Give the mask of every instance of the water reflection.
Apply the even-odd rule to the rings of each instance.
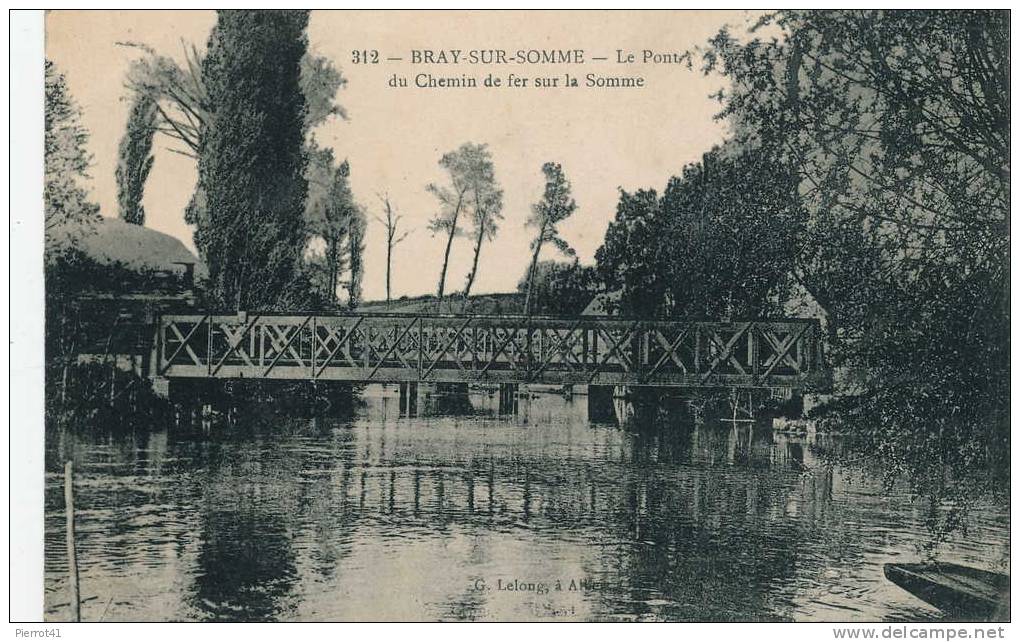
[[[879,472],[864,476],[822,466],[817,449],[838,447],[838,439],[781,435],[757,425],[711,420],[697,427],[685,410],[626,420],[623,427],[588,423],[584,397],[537,396],[520,399],[518,415],[501,416],[498,396],[481,390],[456,400],[433,399],[422,417],[405,417],[397,388],[369,387],[357,412],[307,419],[241,416],[159,432],[128,430],[111,436],[48,434],[46,510],[46,609],[50,619],[67,618],[60,469],[65,457],[76,461],[80,567],[84,620],[449,620],[472,619],[835,620],[930,619],[938,614],[882,578],[882,563],[912,558],[926,537],[922,512],[903,491],[883,489]],[[949,543],[947,558],[982,566],[1008,559],[1008,516],[990,510],[976,514],[967,538]]]

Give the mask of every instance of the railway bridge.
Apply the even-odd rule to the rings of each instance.
[[[156,320],[149,371],[157,391],[166,392],[174,379],[257,379],[397,383],[412,395],[420,383],[493,383],[511,395],[518,385],[532,383],[597,386],[749,389],[762,388],[806,390],[826,388],[832,376],[823,361],[818,320],[806,319],[727,321],[659,321],[599,317],[551,318],[547,317],[363,313],[290,315],[239,312],[235,314],[163,314]]]

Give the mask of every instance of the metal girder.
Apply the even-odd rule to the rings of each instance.
[[[245,378],[368,381],[530,382],[681,387],[807,387],[824,385],[832,375],[822,366],[819,323],[812,319],[761,320],[737,322],[699,321],[648,321],[586,316],[566,319],[486,316],[358,314],[336,315],[252,315],[164,315],[157,320],[154,351],[159,367],[154,373],[164,377]]]

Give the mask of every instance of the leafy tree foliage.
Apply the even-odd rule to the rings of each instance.
[[[862,279],[868,289],[884,289],[897,280],[896,288],[905,289],[931,263],[981,264],[991,257],[999,270],[1007,247],[1008,157],[1008,18],[1003,12],[949,12],[810,11],[779,13],[764,20],[765,26],[779,27],[784,37],[739,44],[724,31],[715,38],[706,56],[706,69],[723,71],[733,83],[723,96],[723,115],[734,122],[740,144],[767,150],[799,174],[801,205],[810,212],[809,242],[798,259],[798,275],[851,342],[860,338],[871,312],[855,294]]]
[[[615,220],[609,225],[604,242],[595,255],[599,272],[606,287],[622,290],[620,304],[625,314],[645,317],[735,319],[779,316],[786,301],[803,218],[793,198],[797,184],[792,175],[760,154],[730,147],[707,153],[701,162],[686,167],[681,176],[672,178],[661,198],[654,191],[622,192]]]
[[[133,224],[144,225],[145,213],[142,204],[144,186],[154,161],[151,151],[156,128],[157,111],[155,102],[147,94],[135,94],[125,133],[120,143],[118,153],[118,165],[115,173],[118,189],[119,214],[122,219]]]
[[[471,199],[474,248],[472,266],[468,275],[463,295],[466,303],[477,275],[479,258],[483,243],[494,239],[498,231],[498,222],[502,220],[503,192],[495,178],[494,167],[487,145],[479,157],[470,174],[471,188]]]
[[[89,134],[80,122],[80,110],[70,95],[65,78],[50,60],[45,60],[44,149],[45,302],[45,355],[47,391],[53,392],[59,380],[61,395],[66,388],[68,373],[76,356],[73,329],[72,299],[87,282],[76,278],[85,258],[74,242],[81,234],[91,232],[91,223],[98,222],[99,206],[91,202],[83,185],[91,159],[85,148]]]
[[[363,269],[364,238],[367,222],[362,206],[357,203],[349,184],[350,164],[346,160],[336,167],[331,149],[317,147],[313,140],[307,151],[312,165],[306,173],[318,188],[314,190],[310,187],[306,213],[307,229],[311,251],[305,254],[306,266],[327,305],[332,307],[338,304],[337,292],[342,285],[348,290],[348,305],[353,308],[360,300]],[[311,246],[321,242],[323,248],[321,254]],[[348,278],[345,282],[340,279],[344,272],[348,272]],[[323,184],[328,186],[327,190],[320,189]]]
[[[531,310],[534,276],[540,253],[545,244],[551,244],[567,257],[575,257],[576,253],[559,234],[557,225],[573,214],[577,206],[571,195],[571,187],[559,163],[547,162],[541,167],[546,180],[542,200],[532,206],[532,213],[525,225],[537,229],[537,234],[531,243],[532,255],[525,301],[525,314],[530,314]]]
[[[45,60],[44,205],[47,252],[58,251],[55,245],[58,238],[66,238],[66,235],[54,236],[57,229],[66,226],[83,226],[87,228],[89,223],[95,221],[99,215],[99,206],[89,201],[87,192],[82,183],[89,178],[87,173],[92,159],[86,148],[88,133],[80,121],[80,110],[70,95],[65,78],[55,67],[51,61]]]
[[[580,265],[577,261],[567,262],[549,260],[539,261],[535,267],[532,291],[532,311],[537,314],[555,316],[575,316],[581,313],[599,291],[600,282],[594,267]],[[517,291],[525,295],[529,286],[531,273],[529,268],[518,282]]]
[[[982,493],[1002,495],[1008,459],[1009,341],[1009,14],[1001,11],[786,11],[768,16],[760,26],[781,34],[741,43],[723,30],[704,53],[705,70],[726,74],[731,86],[720,95],[724,116],[734,124],[735,143],[765,153],[797,175],[797,204],[807,212],[807,222],[793,274],[825,310],[830,329],[832,357],[852,378],[838,416],[863,437],[868,450],[891,462],[936,504],[947,498],[955,503],[942,526],[951,528],[977,493],[964,481],[989,470]]]
[[[365,236],[367,229],[367,218],[362,207],[356,206],[353,210],[349,226],[347,247],[350,278],[347,285],[348,293],[348,307],[354,309],[361,303],[364,275],[364,263],[363,258],[365,246]]]
[[[308,184],[305,178],[304,133],[305,99],[299,82],[301,61],[307,46],[305,33],[308,11],[220,11],[203,65],[202,77],[209,101],[217,106],[199,149],[199,176],[206,193],[209,227],[204,243],[213,295],[222,304],[246,310],[281,307],[300,290],[295,286],[305,245],[304,210]]]
[[[306,267],[314,275],[313,280],[329,306],[336,306],[340,274],[345,269],[346,263],[343,247],[347,237],[350,217],[354,203],[348,180],[349,166],[346,162],[337,167],[331,149],[318,147],[313,141],[306,153],[308,160],[309,193],[306,202],[306,214],[308,241],[310,245],[319,239],[323,247],[321,254],[314,249],[305,256]]]

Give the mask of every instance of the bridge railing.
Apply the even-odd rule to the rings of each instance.
[[[822,357],[819,324],[811,319],[724,322],[704,321],[642,321],[595,317],[567,319],[475,316],[402,316],[379,314],[323,315],[164,315],[158,321],[153,351],[157,377],[255,378],[397,382],[404,381],[554,383],[698,387],[741,386],[823,388],[829,376]]]

